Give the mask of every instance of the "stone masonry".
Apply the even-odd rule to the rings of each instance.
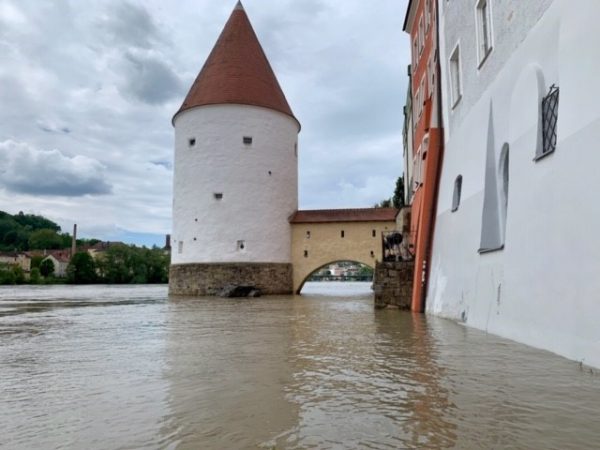
[[[293,269],[291,264],[281,263],[216,263],[212,264],[182,264],[170,265],[169,294],[174,295],[199,296],[216,296],[226,285],[253,285],[264,295],[285,295],[292,294]]]
[[[375,308],[382,309],[389,306],[398,308],[404,310],[410,310],[412,295],[412,288],[414,268],[414,261],[398,261],[396,262],[377,262],[375,271],[373,287],[374,291]]]

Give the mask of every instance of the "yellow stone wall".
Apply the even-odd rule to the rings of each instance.
[[[355,261],[374,268],[376,260],[382,261],[382,231],[393,231],[397,227],[394,221],[387,222],[345,222],[292,224],[292,253],[294,292],[298,294],[304,283],[310,274],[324,266],[337,261]],[[344,237],[340,237],[343,229]],[[311,233],[307,239],[307,231]],[[375,237],[372,236],[375,229]],[[308,252],[306,257],[304,251]]]

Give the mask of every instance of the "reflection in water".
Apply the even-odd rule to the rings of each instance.
[[[600,420],[596,412],[600,397],[600,377],[565,359],[475,331],[444,320],[395,311],[374,311],[368,284],[307,283],[303,296],[248,299],[167,298],[165,287],[102,287],[0,288],[0,447],[9,449],[54,448],[112,449],[119,448],[195,449],[310,448],[418,448],[498,449],[511,448],[577,449],[596,448],[600,438]]]

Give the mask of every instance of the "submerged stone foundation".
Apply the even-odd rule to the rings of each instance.
[[[262,295],[288,295],[293,293],[293,273],[292,264],[284,263],[197,263],[193,264],[179,264],[171,265],[169,277],[169,294],[174,295],[197,296],[216,296],[226,285],[251,285],[259,289]]]
[[[373,284],[375,307],[379,309],[390,307],[395,307],[404,310],[410,310],[412,295],[412,288],[414,268],[414,261],[400,261],[396,262],[378,262],[376,265]]]

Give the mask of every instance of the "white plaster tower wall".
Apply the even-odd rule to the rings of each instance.
[[[291,117],[280,112],[256,106],[228,104],[202,106],[181,112],[175,117],[174,217],[172,264],[250,262],[291,263],[291,232],[288,218],[298,208],[297,138],[300,125]]]
[[[242,5],[238,2],[212,50],[173,120],[175,131],[175,149],[172,264],[170,269],[169,292],[175,295],[215,295],[228,285],[252,285],[265,294],[291,294],[293,287],[290,216],[298,209],[297,139],[300,127]]]

